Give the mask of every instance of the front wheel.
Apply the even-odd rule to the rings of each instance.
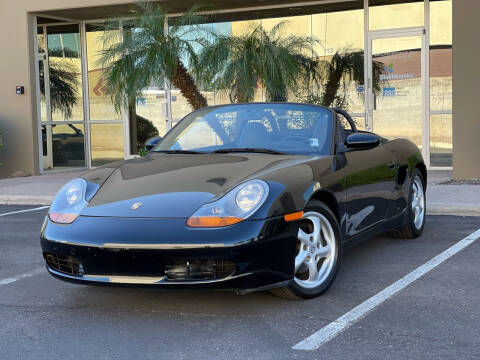
[[[403,238],[407,239],[416,238],[422,234],[425,224],[426,204],[425,183],[422,175],[418,169],[414,169],[410,187],[409,192],[408,205],[405,214],[404,220],[400,228],[387,233],[390,237],[399,239]]]
[[[307,299],[316,297],[322,294],[330,287],[334,280],[340,264],[340,256],[341,236],[339,224],[335,216],[329,208],[321,202],[315,200],[310,202],[305,211],[297,235],[297,244],[294,268],[294,278],[290,285],[270,290],[273,294],[284,298],[293,299]]]

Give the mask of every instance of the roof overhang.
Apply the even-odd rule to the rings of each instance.
[[[208,18],[209,22],[248,20],[262,18],[304,15],[315,13],[319,13],[343,11],[358,9],[363,9],[364,0],[244,0],[240,1],[236,0],[162,0],[156,2],[168,10],[173,16],[183,13],[196,4],[206,6],[210,9]],[[137,13],[138,9],[134,2],[127,3],[88,7],[68,8],[43,11],[39,13],[38,24],[67,21],[97,20],[106,19],[112,16],[132,17]],[[399,3],[416,2],[424,0],[370,0],[370,4],[374,6]]]

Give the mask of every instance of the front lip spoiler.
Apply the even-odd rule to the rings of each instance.
[[[237,246],[255,242],[256,238],[252,240],[247,240],[242,242],[238,242],[233,244],[217,243],[197,243],[199,244],[191,243],[188,244],[164,243],[161,244],[157,243],[148,244],[144,243],[139,244],[131,243],[106,243],[102,245],[84,243],[80,243],[67,241],[51,240],[55,242],[67,245],[76,246],[80,246],[97,248],[108,249],[132,249],[155,250],[187,249],[197,249],[220,248],[225,248]]]
[[[215,283],[219,283],[251,275],[254,273],[244,273],[242,274],[229,276],[224,278],[209,280],[183,281],[171,281],[167,280],[166,276],[156,277],[132,276],[106,275],[84,275],[76,276],[56,271],[47,265],[47,271],[56,277],[70,279],[79,282],[85,281],[91,283],[115,284],[134,285],[155,285],[159,284],[172,285],[197,285]]]

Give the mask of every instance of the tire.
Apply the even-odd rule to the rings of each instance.
[[[305,209],[303,217],[304,221],[299,226],[297,249],[295,260],[296,261],[294,278],[288,285],[270,290],[272,294],[283,298],[295,300],[302,299],[309,299],[317,297],[327,291],[334,281],[340,265],[341,257],[341,233],[338,221],[330,209],[323,203],[316,200],[311,200]]]
[[[396,239],[411,239],[419,237],[423,232],[425,221],[426,206],[425,185],[425,181],[422,174],[418,169],[413,169],[409,191],[408,204],[402,225],[397,229],[386,232],[389,236]],[[419,214],[421,221],[416,217],[414,201],[418,201],[418,207],[421,208],[421,213]],[[421,190],[420,198],[416,199],[415,197],[419,190]]]

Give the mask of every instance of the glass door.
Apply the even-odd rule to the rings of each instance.
[[[66,168],[85,167],[85,127],[83,109],[83,104],[81,58],[81,52],[79,30],[79,24],[67,24],[63,25],[44,26],[40,27],[38,37],[39,69],[41,124],[43,163],[43,170],[61,169]]]
[[[386,32],[379,31],[371,34],[369,38],[368,87],[368,128],[378,134],[388,138],[405,137],[414,142],[421,150],[427,160],[427,147],[424,110],[425,106],[424,96],[425,92],[424,55],[424,35],[422,30]]]

